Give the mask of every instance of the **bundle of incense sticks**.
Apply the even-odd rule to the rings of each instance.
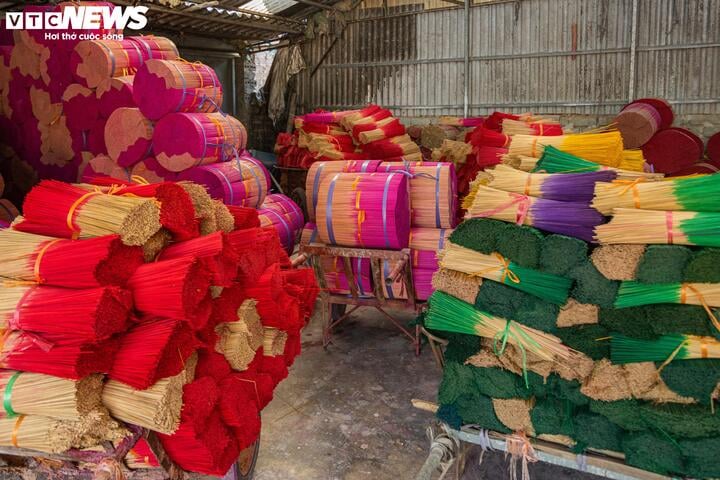
[[[553,146],[563,151],[600,164],[612,167],[619,167],[623,157],[623,148],[622,137],[618,131],[610,131],[601,133],[591,133],[569,134],[557,136],[545,136],[517,135],[513,136],[509,146],[509,154],[525,155],[539,158],[543,153],[545,146]]]
[[[431,228],[452,228],[456,225],[457,197],[457,181],[454,164],[450,163],[416,163],[384,162],[378,167],[377,172],[391,172],[395,171],[406,172],[409,178],[410,201],[412,226]]]
[[[602,171],[583,173],[544,174],[540,173],[526,173],[504,165],[499,165],[488,171],[491,177],[487,183],[488,186],[500,190],[553,200],[571,202],[587,202],[592,201],[597,182],[607,182],[616,178],[616,173],[611,171]]]
[[[91,288],[106,285],[114,285],[123,286],[134,272],[143,262],[142,248],[123,245],[118,235],[110,235],[84,240],[75,241],[31,234],[4,228],[0,233],[0,251],[4,252],[0,260],[0,277],[70,288]]]
[[[86,238],[118,233],[126,245],[142,245],[161,228],[159,206],[154,198],[114,195],[97,190],[90,190],[51,180],[44,180],[30,191],[25,199],[23,220],[14,225],[15,229],[26,232],[62,238]]]
[[[712,283],[673,283],[647,284],[634,281],[622,281],[615,303],[615,308],[625,308],[635,306],[668,303],[680,304],[701,305],[707,308],[712,307],[720,307],[720,284]],[[711,318],[715,326],[720,330],[720,321],[716,320],[712,313]]]
[[[167,318],[178,319],[185,319],[190,322],[194,322],[201,302],[205,299],[211,280],[211,273],[206,267],[205,261],[192,257],[182,256],[171,260],[165,260],[143,265],[135,271],[128,284],[133,293],[135,308],[144,315],[154,315]]]
[[[212,276],[211,283],[215,286],[230,286],[236,277],[240,259],[238,253],[232,246],[227,233],[217,232],[190,240],[173,244],[164,250],[156,257],[156,261],[193,257],[203,259]]]
[[[115,287],[108,287],[76,290],[45,286],[28,285],[21,283],[15,284],[7,284],[0,287],[0,321],[2,330],[21,330],[31,332],[67,335],[73,338],[84,339],[91,341],[103,340],[125,329],[132,304],[132,296],[128,291]]]
[[[126,75],[128,76],[113,77],[105,80],[100,83],[96,89],[96,93],[99,115],[104,118],[109,118],[115,110],[122,108],[131,108],[136,107],[133,98],[133,87],[134,75]]]
[[[720,211],[718,203],[720,199],[720,177],[711,175],[707,176],[673,179],[660,182],[643,182],[641,178],[633,181],[617,181],[610,183],[598,183],[595,187],[595,194],[592,206],[605,215],[610,214],[614,208],[632,208],[654,210],[716,212]]]
[[[482,185],[477,182],[472,187],[471,193],[466,197],[463,207],[467,208],[467,218],[492,218],[521,225],[531,225],[546,231],[572,236],[588,241],[592,241],[594,229],[604,221],[603,216],[585,203],[579,202],[562,202],[553,200],[541,199],[530,196],[495,189]]]
[[[256,303],[254,300],[245,300],[237,311],[236,317],[234,321],[219,324],[215,329],[218,339],[214,347],[215,351],[223,355],[233,369],[239,371],[247,369],[254,358],[257,350],[263,346],[264,336],[261,320],[255,307]]]
[[[519,135],[556,136],[563,135],[563,130],[561,124],[546,119],[542,119],[531,121],[515,120],[510,118],[502,119],[502,133],[508,135]]]
[[[484,337],[500,343],[498,350],[501,354],[506,343],[517,346],[524,352],[530,352],[545,360],[570,362],[576,352],[562,343],[559,339],[551,335],[503,318],[497,317],[476,309],[471,305],[442,292],[436,291],[429,300],[430,307],[426,317],[425,324],[427,328]]]
[[[222,86],[214,70],[208,66],[200,63],[193,63],[171,59],[149,59],[139,68],[135,75],[133,93],[134,101],[145,116],[151,120],[158,120],[167,115],[176,112],[215,112],[222,105],[223,93]]]
[[[446,116],[440,116],[438,123],[441,125],[455,126],[466,127],[476,127],[482,125],[484,121],[485,117],[473,117],[465,118]]]
[[[567,300],[572,282],[569,278],[519,266],[497,253],[488,255],[448,242],[440,255],[440,267],[449,269],[499,282],[559,305],[563,305]]]
[[[369,174],[339,173],[323,181],[319,190],[317,212],[319,236],[324,243],[339,245],[369,248],[403,249],[407,246],[410,224],[410,211],[407,178],[403,173],[395,172],[387,174],[381,173]]]
[[[654,180],[663,178],[664,174],[660,173],[644,172],[641,166],[637,171],[619,168],[605,166],[595,162],[584,159],[570,153],[559,150],[552,146],[548,145],[544,149],[542,156],[539,159],[522,155],[513,155],[513,157],[519,157],[519,161],[521,165],[529,167],[529,171],[549,173],[577,173],[604,170],[614,170],[617,174],[617,178],[623,180],[634,180],[638,178],[643,178],[649,180]],[[626,150],[622,152],[625,157],[627,150]]]
[[[453,230],[447,229],[412,228],[410,233],[409,244],[411,251],[411,264],[416,298],[422,300],[427,300],[434,290],[432,286],[432,276],[439,269],[437,253],[445,247],[446,242]]]
[[[129,330],[121,339],[117,353],[108,377],[140,390],[146,389],[161,379],[179,374],[184,368],[187,360],[199,345],[193,336],[193,331],[186,322],[177,320],[150,318],[143,318],[141,323]]]
[[[263,165],[239,158],[235,160],[196,167],[186,170],[179,175],[180,179],[187,180],[205,186],[212,198],[223,200],[228,205],[246,206],[258,208],[262,205],[268,192],[268,185],[265,179]]]
[[[673,211],[662,211],[620,208],[616,208],[609,223],[597,226],[595,230],[595,239],[601,244],[668,244],[691,245],[714,247],[720,247],[720,213]]]
[[[382,162],[379,160],[351,160],[348,161],[315,162],[310,167],[306,179],[306,200],[308,216],[311,221],[315,219],[315,213],[317,206],[317,200],[320,187],[323,180],[337,173],[343,172],[352,173],[372,173],[376,171],[378,167]]]
[[[666,365],[675,360],[720,358],[720,341],[712,337],[704,337],[678,334],[676,335],[666,335],[654,340],[643,340],[631,338],[620,335],[614,335],[611,340],[611,356],[613,363],[620,364],[644,362],[661,362]]]
[[[131,167],[140,161],[150,156],[152,149],[152,143],[154,124],[142,114],[138,108],[118,108],[111,113],[105,126],[104,136],[109,156],[115,161],[118,166],[125,168]]]
[[[84,415],[100,407],[100,398],[103,387],[103,379],[101,375],[90,375],[78,380],[71,380],[43,374],[10,370],[0,370],[0,387],[6,393],[3,406],[6,416],[13,417],[20,415],[35,415],[64,420],[78,420]]]

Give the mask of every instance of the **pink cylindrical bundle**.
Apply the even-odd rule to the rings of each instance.
[[[52,123],[38,123],[38,129],[40,133],[41,144],[40,149],[41,154],[40,158],[40,162],[46,165],[52,165],[62,167],[69,163],[75,155],[72,146],[72,137],[66,123],[66,116],[61,116]]]
[[[269,171],[263,163],[259,160],[252,156],[251,152],[245,150],[240,151],[238,156],[240,160],[243,160],[254,164],[260,168],[264,175],[268,192],[272,188],[272,184],[271,175]]]
[[[132,181],[127,169],[118,166],[108,155],[100,155],[91,159],[85,167],[82,173],[82,182],[89,182],[95,177],[100,177],[105,176],[119,179],[125,181]]]
[[[457,223],[456,217],[457,205],[457,181],[454,164],[442,162],[431,162],[419,163],[383,162],[378,168],[378,172],[403,171],[410,179],[410,198],[412,213],[412,225],[417,227],[436,228],[454,228]]]
[[[274,227],[277,231],[283,246],[289,253],[293,250],[303,226],[303,215],[301,210],[292,200],[285,196],[276,194],[268,196],[269,202],[267,199],[263,205],[258,211],[258,216],[262,227]]]
[[[171,171],[180,172],[192,167],[210,164],[227,160],[233,159],[236,153],[245,148],[247,139],[245,128],[238,120],[231,116],[220,113],[175,113],[163,117],[156,125],[153,137],[153,147],[156,158],[163,167]],[[137,84],[134,92],[138,91]]]
[[[174,181],[178,180],[178,174],[170,171],[161,166],[154,157],[148,157],[137,163],[132,166],[130,173],[133,178],[138,178],[144,180],[149,183],[161,183],[165,181]]]
[[[98,108],[100,116],[107,119],[116,109],[126,107],[131,108],[136,106],[133,97],[133,85],[134,75],[127,75],[129,76],[115,77],[102,81],[98,86],[96,90],[96,94],[98,101]]]
[[[402,173],[338,173],[322,182],[319,189],[316,214],[320,240],[328,244],[355,247],[389,249],[401,249],[407,247],[410,224],[410,213],[407,177]]]
[[[433,291],[431,282],[432,276],[439,268],[437,254],[444,247],[453,229],[417,228],[411,228],[409,246],[411,250],[411,263],[416,299],[421,300],[427,300]]]
[[[119,108],[110,115],[105,125],[104,132],[105,143],[109,156],[121,167],[129,167],[151,155],[152,151],[153,123],[149,120],[136,108]]]
[[[291,199],[285,195],[281,194],[268,194],[262,205],[262,209],[271,209],[285,216],[289,221],[290,226],[293,231],[300,232],[304,226],[304,216],[299,206]]]
[[[62,98],[63,102],[63,114],[67,117],[68,127],[74,130],[90,130],[99,118],[98,102],[96,96],[95,91],[76,83],[68,86],[65,91]]]
[[[328,177],[340,172],[353,173],[371,173],[375,172],[382,161],[378,160],[350,160],[348,161],[328,161],[316,162],[311,165],[306,176],[306,201],[309,220],[311,221],[315,220],[315,213],[317,205],[317,199],[320,186],[323,180]]]
[[[29,91],[30,101],[32,108],[32,113],[38,121],[47,124],[55,122],[63,112],[63,105],[60,103],[53,103],[50,93],[46,89],[37,87],[34,85],[31,86]]]
[[[142,35],[140,36],[134,36],[126,37],[126,39],[137,44],[140,48],[146,60],[174,60],[179,58],[179,53],[175,44],[170,40],[164,37],[159,37],[152,35]]]
[[[335,294],[351,294],[351,289],[345,271],[344,259],[340,257],[330,257],[324,256],[319,259],[323,268],[326,286],[329,292]],[[355,279],[355,286],[359,295],[363,297],[373,295],[370,258],[358,258],[352,257],[348,259],[351,265],[351,270]]]
[[[177,58],[177,49],[171,41],[162,37],[152,37],[157,45],[157,50],[148,50],[145,44],[130,38],[122,40],[91,40],[83,41],[77,44],[71,56],[70,65],[76,80],[83,85],[93,88],[99,86],[101,82],[110,78],[134,74],[146,61],[153,58],[172,59]]]
[[[223,95],[222,87],[216,74],[212,68],[200,63],[191,63],[179,60],[148,60],[136,73],[134,83],[134,99],[137,105],[146,116],[153,120],[158,120],[165,115],[176,112],[216,112],[222,103]]]
[[[104,132],[105,128],[106,120],[99,117],[93,124],[92,127],[86,133],[87,150],[95,155],[107,155],[107,148],[105,144],[105,136]]]
[[[179,179],[188,180],[204,186],[212,198],[221,200],[228,205],[244,206],[259,208],[265,200],[268,190],[265,174],[266,169],[261,164],[239,158],[228,161],[191,168],[179,174]]]

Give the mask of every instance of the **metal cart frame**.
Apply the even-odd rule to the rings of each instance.
[[[413,331],[405,327],[395,318],[387,312],[388,308],[407,310],[418,313],[425,303],[416,301],[412,275],[409,248],[401,251],[339,247],[312,243],[300,246],[300,259],[308,261],[313,268],[321,290],[320,298],[322,302],[324,328],[323,333],[323,346],[326,347],[331,343],[332,331],[360,307],[372,307],[380,312],[410,340],[415,350],[416,356],[420,354],[421,339],[420,334],[420,326],[416,326]],[[350,295],[333,294],[329,292],[325,276],[325,271],[320,261],[321,257],[340,257],[343,262],[343,272],[348,280]],[[373,289],[373,298],[361,297],[358,291],[355,274],[352,269],[350,258],[366,258],[370,260]],[[388,282],[392,282],[402,280],[408,299],[387,299],[382,287]],[[383,261],[391,261],[396,266],[386,278],[383,274]],[[352,307],[347,311],[343,310],[348,306]]]

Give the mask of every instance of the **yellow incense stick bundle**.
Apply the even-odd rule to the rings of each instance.
[[[224,323],[217,326],[216,331],[219,337],[214,349],[223,355],[234,370],[241,371],[246,369],[253,359],[258,348],[263,346],[265,334],[256,307],[256,302],[252,300],[245,300],[238,310],[237,321]]]
[[[530,172],[534,170],[538,162],[539,158],[523,155],[516,154],[510,155],[511,154],[506,154],[501,157],[503,165],[507,165],[519,170],[527,172]]]
[[[285,345],[288,337],[287,333],[281,330],[269,327],[264,327],[263,348],[263,355],[274,356],[283,355],[285,349]]]
[[[665,244],[696,245],[688,237],[681,226],[684,221],[693,220],[698,212],[641,210],[637,209],[617,208],[613,210],[613,217],[609,223],[596,226],[595,231],[595,237],[598,242],[604,244]]]
[[[512,155],[524,155],[538,158],[542,155],[545,146],[550,145],[563,151],[593,162],[612,167],[618,167],[623,157],[623,146],[621,134],[618,130],[600,133],[590,133],[570,134],[558,136],[543,136],[517,135],[512,138],[508,153]]]

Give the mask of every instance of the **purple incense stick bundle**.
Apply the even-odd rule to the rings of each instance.
[[[488,186],[496,189],[552,200],[571,202],[589,202],[593,199],[596,182],[609,182],[615,179],[617,173],[610,170],[603,170],[581,173],[529,173],[501,164],[486,172],[491,176]]]
[[[355,247],[389,249],[407,248],[410,228],[410,210],[407,176],[400,172],[391,173],[338,173],[322,182],[320,186],[317,202],[317,222],[320,240],[327,244]]]
[[[466,218],[490,218],[522,225],[530,225],[543,230],[575,237],[582,239],[588,242],[593,242],[593,234],[594,228],[604,222],[604,216],[585,203],[577,202],[565,202],[543,199],[521,194],[499,190],[483,185],[475,184],[467,199],[467,211]]]
[[[268,190],[268,186],[265,174],[265,167],[258,163],[239,158],[228,161],[191,168],[179,174],[179,179],[191,181],[204,186],[212,198],[218,199],[229,205],[244,206],[259,208],[265,200]]]

